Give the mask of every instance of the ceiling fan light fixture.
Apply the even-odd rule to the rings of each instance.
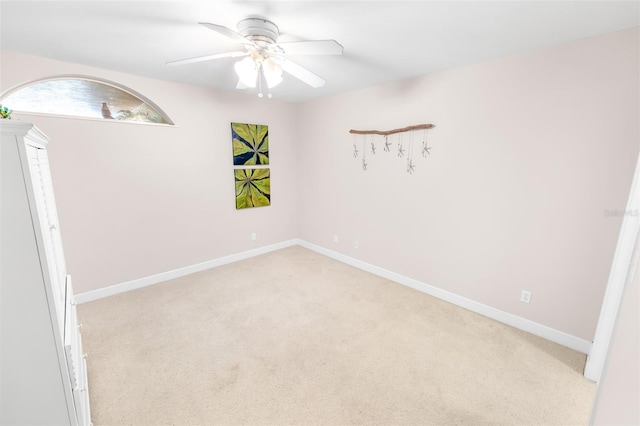
[[[263,74],[269,88],[275,87],[282,82],[282,66],[276,61],[272,58],[268,58],[262,62],[262,68]]]
[[[239,78],[242,83],[246,86],[251,88],[255,88],[258,75],[258,70],[255,61],[250,57],[245,57],[245,58],[235,63],[234,67],[235,71]]]
[[[270,89],[275,87],[280,84],[283,80],[281,76],[272,76],[270,77],[265,74],[265,79],[267,82],[267,84]]]

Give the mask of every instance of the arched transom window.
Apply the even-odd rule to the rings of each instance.
[[[16,112],[53,114],[59,115],[121,121],[128,121],[165,124],[174,124],[164,112],[151,101],[134,91],[116,83],[96,78],[80,76],[58,76],[24,84],[11,90],[0,98],[2,105]]]

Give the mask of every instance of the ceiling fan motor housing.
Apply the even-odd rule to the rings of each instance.
[[[259,45],[270,45],[276,43],[279,33],[279,29],[273,22],[260,18],[248,18],[241,21],[237,24],[238,33],[250,40]]]

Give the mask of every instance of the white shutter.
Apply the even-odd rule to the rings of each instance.
[[[32,146],[26,146],[38,211],[40,224],[42,229],[46,259],[40,259],[46,263],[44,270],[48,271],[59,320],[61,335],[64,336],[65,295],[66,269],[58,220],[48,160],[46,151]]]

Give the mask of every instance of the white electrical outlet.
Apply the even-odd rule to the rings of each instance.
[[[531,302],[531,292],[529,291],[523,290],[521,293],[520,301],[528,304]]]
[[[257,240],[257,234],[255,233],[251,233],[251,240],[253,241]]]
[[[355,249],[359,249],[359,243],[358,241],[354,241],[354,247]]]
[[[339,239],[338,235],[334,235],[333,237],[333,241],[336,243],[340,242],[339,241]]]

